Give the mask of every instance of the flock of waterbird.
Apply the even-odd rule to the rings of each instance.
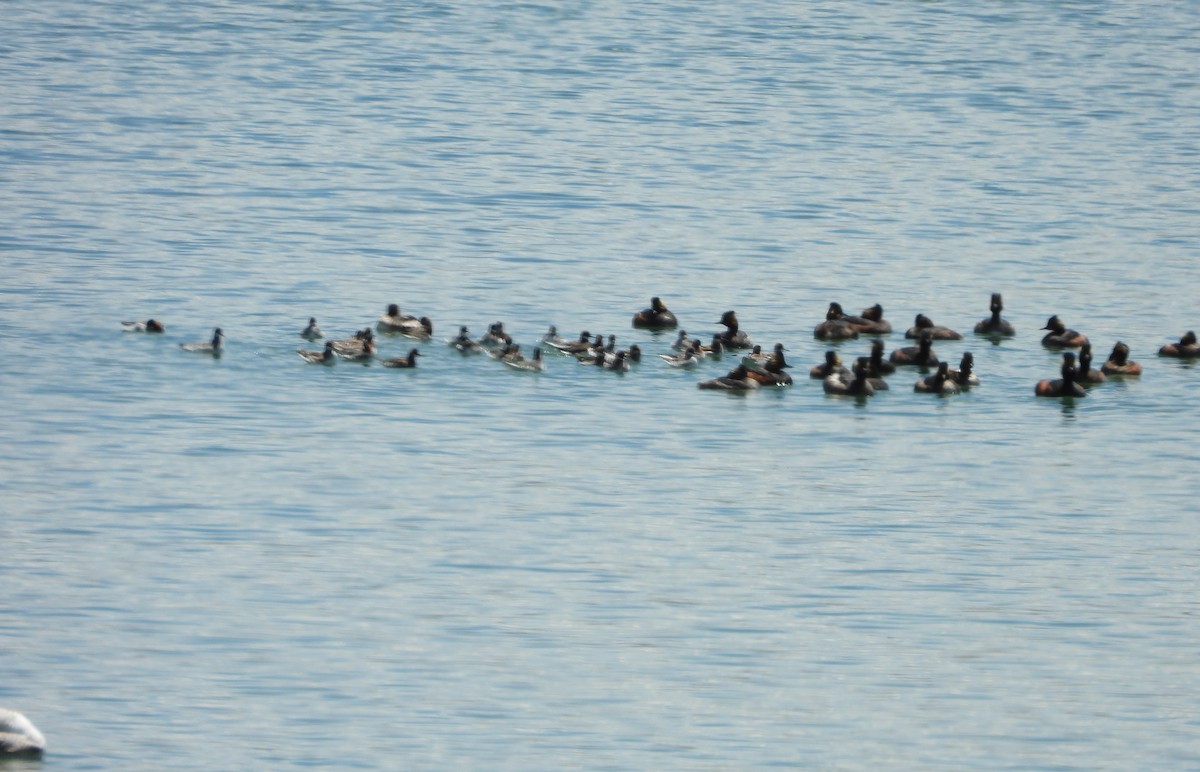
[[[870,355],[858,357],[847,369],[836,351],[827,351],[824,361],[810,368],[810,379],[821,380],[825,393],[863,398],[889,388],[886,378],[904,367],[916,368],[921,374],[913,388],[916,392],[951,395],[980,383],[971,352],[964,353],[956,369],[933,352],[933,342],[963,339],[961,334],[919,313],[904,336],[915,344],[894,349],[886,357],[882,337],[894,332],[879,303],[851,316],[835,301],[814,329],[815,339],[834,342],[874,336]],[[735,357],[737,365],[723,376],[699,381],[700,389],[744,392],[767,387],[786,387],[793,383],[783,344],[777,343],[770,352],[755,344],[739,324],[735,311],[724,312],[718,323],[724,328],[705,340],[689,337],[660,297],[653,297],[650,306],[633,315],[632,327],[657,332],[679,329],[671,350],[657,355],[668,367],[692,368],[707,360]],[[615,335],[594,334],[585,330],[575,339],[561,338],[553,325],[527,356],[504,329],[502,322],[494,322],[483,336],[474,339],[465,325],[446,344],[464,355],[485,354],[514,370],[541,372],[546,366],[543,350],[601,369],[626,372],[643,360],[640,346],[617,349]],[[1070,329],[1056,315],[1047,320],[1042,346],[1064,350],[1059,378],[1038,381],[1033,392],[1042,397],[1073,398],[1086,396],[1086,388],[1110,377],[1140,376],[1141,365],[1131,360],[1129,346],[1119,340],[1100,369],[1092,368],[1091,344],[1085,335]],[[412,347],[403,357],[379,358],[377,333],[428,343],[433,341],[433,322],[426,316],[416,317],[391,304],[376,322],[346,338],[326,340],[323,349],[298,349],[299,358],[308,363],[329,366],[341,361],[376,362],[391,368],[416,368],[420,350]],[[992,339],[1015,336],[1014,326],[1002,317],[1003,303],[1000,293],[991,295],[991,315],[974,326],[974,334]],[[1200,358],[1196,335],[1190,330],[1176,343],[1164,344],[1158,352],[1163,357]],[[216,327],[210,340],[179,344],[184,351],[220,356],[224,349],[224,332]],[[128,332],[165,333],[162,323],[154,319],[143,322],[121,322]],[[299,335],[310,342],[326,338],[313,317]]]

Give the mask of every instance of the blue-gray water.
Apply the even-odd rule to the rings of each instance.
[[[12,2],[0,8],[0,569],[0,705],[23,710],[49,738],[45,769],[737,769],[1200,768],[1200,528],[1196,501],[1198,369],[1153,355],[1200,320],[1200,4],[1140,2],[563,2]],[[998,345],[974,338],[936,346],[945,359],[973,350],[982,386],[949,400],[912,394],[910,372],[866,405],[827,396],[804,375],[826,349],[811,333],[832,299],[854,311],[878,301],[901,332],[918,312],[968,332],[999,290],[1019,336]],[[727,363],[679,373],[654,358],[673,338],[631,331],[629,317],[660,294],[690,331],[709,336],[729,308],[760,343],[785,342],[798,379],[792,389],[734,397],[695,388]],[[477,334],[498,319],[527,347],[549,326],[614,334],[651,355],[624,377],[552,357],[539,376],[456,355],[440,342],[465,323]],[[413,373],[344,363],[327,370],[294,355],[310,314],[338,338],[370,324],[389,302],[434,319],[438,334]],[[1055,312],[1092,338],[1099,362],[1120,338],[1147,369],[1140,381],[1108,382],[1074,404],[1034,398],[1033,383],[1058,371],[1037,330]],[[220,325],[229,350],[217,361],[178,349]],[[163,319],[164,336],[122,333],[121,319]],[[387,338],[380,354],[396,357],[409,343]]]

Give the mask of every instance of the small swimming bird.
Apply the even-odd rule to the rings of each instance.
[[[726,349],[748,349],[752,347],[753,343],[747,334],[739,329],[739,323],[734,311],[730,310],[724,313],[718,322],[727,328],[724,332],[717,333],[721,340],[722,346]]]
[[[41,758],[47,744],[45,738],[29,719],[19,712],[0,707],[0,758],[9,757]]]
[[[872,306],[863,310],[860,316],[860,321],[854,325],[860,333],[874,335],[890,334],[892,330],[892,324],[883,318],[884,311],[882,306],[877,303]]]
[[[1039,381],[1035,386],[1035,395],[1041,397],[1086,397],[1086,391],[1076,380],[1075,354],[1071,352],[1064,352],[1060,379]]]
[[[853,379],[848,381],[835,374],[823,379],[823,389],[825,393],[833,395],[867,397],[874,395],[876,391],[869,381],[867,374],[868,361],[866,357],[859,357],[852,367]]]
[[[510,357],[506,356],[502,360],[505,365],[514,369],[529,372],[542,372],[544,369],[544,361],[542,355],[542,349],[539,347],[534,347],[532,357],[526,358],[517,351]]]
[[[433,333],[433,325],[431,320],[427,316],[423,316],[418,319],[401,324],[395,331],[406,337],[421,340],[431,340]]]
[[[346,339],[341,339],[330,341],[336,354],[344,358],[357,358],[369,349],[373,354],[375,347],[374,334],[369,327],[356,332],[353,337]]]
[[[316,351],[301,349],[297,350],[299,356],[307,362],[315,364],[334,365],[337,360],[332,341],[327,341],[323,351]]]
[[[900,366],[934,367],[940,362],[932,349],[932,335],[925,334],[920,337],[918,346],[912,346],[896,349],[891,352],[889,359],[892,364]]]
[[[871,378],[879,378],[895,372],[895,365],[889,361],[884,359],[884,344],[882,340],[877,339],[873,341],[871,351],[869,356],[870,360],[869,372]]]
[[[556,326],[551,325],[547,333],[542,338],[540,343],[557,349],[561,346],[567,345],[572,342],[559,336]]]
[[[944,395],[958,393],[960,389],[959,385],[949,378],[949,366],[947,362],[941,362],[933,375],[920,379],[914,384],[914,391],[921,393],[934,393]]]
[[[468,327],[464,326],[460,326],[460,330],[458,336],[448,341],[448,345],[463,354],[469,354],[480,353],[484,351],[483,347],[477,342],[470,338]]]
[[[1134,376],[1141,376],[1142,366],[1137,362],[1129,360],[1130,350],[1127,344],[1117,341],[1108,359],[1101,367],[1101,371],[1107,375]]]
[[[161,333],[165,331],[165,326],[161,323],[154,319],[150,319],[144,322],[129,321],[120,323],[126,332],[131,332]]]
[[[973,354],[970,352],[964,352],[960,361],[960,366],[958,370],[952,369],[948,369],[948,375],[950,379],[964,389],[970,386],[978,385],[981,382],[978,376],[973,370]]]
[[[209,354],[215,357],[220,356],[223,348],[223,343],[224,335],[221,328],[215,328],[213,335],[210,341],[180,344],[181,348],[186,351],[198,353],[204,353]]]
[[[1160,356],[1178,358],[1195,358],[1200,357],[1200,345],[1197,344],[1197,335],[1192,331],[1188,331],[1180,340],[1178,343],[1173,343],[1162,346],[1158,352]]]
[[[1053,348],[1078,348],[1089,341],[1086,337],[1077,331],[1068,329],[1056,314],[1050,318],[1043,330],[1050,330],[1042,339],[1042,346]]]
[[[675,354],[658,354],[658,357],[664,360],[668,365],[678,368],[688,368],[696,366],[704,357],[700,342],[693,340],[691,347],[679,352]]]
[[[1015,330],[1012,324],[1001,318],[1001,312],[1003,308],[1001,293],[992,293],[990,303],[991,317],[976,324],[974,330],[975,334],[994,336],[1010,336],[1015,335]]]
[[[684,351],[691,347],[692,342],[696,339],[689,338],[686,330],[680,328],[676,339],[671,348],[677,351]]]
[[[398,332],[402,332],[406,324],[415,323],[419,321],[416,317],[411,315],[402,313],[400,307],[396,304],[389,304],[385,313],[378,318],[376,326],[378,331],[387,333]]]
[[[659,297],[652,297],[650,307],[635,314],[632,321],[632,327],[642,329],[661,330],[675,328],[678,324],[675,316],[665,305]]]
[[[830,350],[825,353],[825,358],[823,363],[813,366],[810,370],[810,379],[824,379],[831,376],[837,376],[848,381],[851,375],[850,370],[845,367],[836,351]]]
[[[854,339],[859,336],[859,329],[854,321],[866,321],[859,319],[852,319],[845,314],[839,303],[831,302],[827,311],[825,321],[817,325],[814,329],[814,337],[823,340],[839,340]]]
[[[1092,360],[1091,343],[1085,343],[1080,349],[1076,377],[1076,381],[1082,385],[1087,386],[1103,383],[1106,379],[1105,374],[1100,371],[1091,367]]]
[[[697,385],[699,389],[734,391],[743,392],[760,388],[759,382],[750,378],[746,367],[739,364],[736,368],[730,371],[725,376],[701,382]]]
[[[543,341],[552,348],[564,354],[573,355],[586,350],[591,347],[591,333],[585,329],[576,340],[564,340],[560,342],[551,340]]]
[[[416,358],[421,355],[418,349],[412,348],[405,357],[392,358],[381,361],[381,364],[387,367],[398,368],[417,368]]]
[[[909,339],[919,339],[924,333],[928,332],[934,340],[955,340],[963,338],[961,334],[947,327],[937,325],[928,317],[923,314],[917,314],[913,326],[906,331],[905,337]]]
[[[793,383],[792,376],[784,371],[791,366],[787,363],[784,353],[785,349],[781,343],[777,343],[773,352],[761,366],[750,367],[743,360],[743,365],[747,367],[748,376],[765,386],[787,386]]]
[[[308,324],[299,334],[302,337],[308,340],[316,340],[324,337],[323,334],[318,325],[315,317],[310,317]]]
[[[503,349],[512,344],[512,339],[510,335],[504,331],[502,322],[497,321],[489,326],[488,332],[477,342],[486,349]]]

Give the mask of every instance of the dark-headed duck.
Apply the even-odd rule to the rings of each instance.
[[[215,328],[212,337],[209,341],[179,344],[184,351],[209,354],[215,357],[220,356],[223,349],[223,343],[224,335],[221,328]]]
[[[317,321],[315,317],[310,317],[308,324],[299,334],[302,337],[308,340],[316,340],[324,337],[323,333],[318,326]]]
[[[949,367],[947,362],[941,362],[933,375],[920,379],[914,385],[914,392],[940,394],[944,395],[958,393],[960,389],[959,385],[949,378]]]
[[[976,324],[974,331],[978,335],[1001,336],[1011,336],[1015,334],[1015,330],[1012,324],[1001,318],[1001,312],[1003,308],[1001,293],[992,293],[990,304],[991,317]]]
[[[323,351],[316,351],[301,349],[297,350],[299,356],[307,362],[314,364],[321,364],[329,366],[334,365],[337,360],[337,356],[334,350],[332,341],[327,341]]]
[[[754,345],[747,334],[739,329],[739,323],[734,311],[730,310],[724,313],[718,322],[727,328],[724,332],[717,333],[721,340],[722,346],[726,349],[749,349]]]
[[[542,356],[542,351],[540,347],[534,347],[532,356],[527,358],[520,354],[519,349],[513,352],[511,356],[505,356],[501,361],[507,366],[513,369],[529,372],[542,372],[544,368],[544,362]]]
[[[849,369],[845,368],[837,352],[830,350],[825,353],[825,358],[823,363],[813,366],[810,370],[810,378],[815,379],[824,379],[831,376],[838,376],[844,379],[849,379],[851,374]]]
[[[1080,349],[1076,377],[1076,381],[1082,385],[1087,386],[1098,384],[1106,381],[1106,375],[1099,370],[1092,368],[1091,364],[1093,360],[1090,343],[1085,343]]]
[[[382,360],[381,364],[387,367],[398,368],[417,368],[417,363],[416,358],[421,355],[417,348],[412,348],[405,357],[393,358]]]
[[[381,332],[389,333],[394,332],[402,332],[404,327],[408,323],[414,323],[419,320],[414,316],[402,313],[400,307],[396,304],[390,304],[384,314],[380,316],[377,322],[376,328]]]
[[[459,334],[448,342],[449,346],[457,350],[464,355],[469,354],[480,353],[484,350],[481,345],[470,337],[468,327],[464,326],[460,326]]]
[[[882,306],[877,303],[872,306],[863,310],[859,317],[861,321],[854,323],[858,330],[862,334],[876,335],[891,334],[892,326],[883,316],[884,311]]]
[[[1200,345],[1197,344],[1197,335],[1192,331],[1188,331],[1180,340],[1178,343],[1172,343],[1162,346],[1158,352],[1160,356],[1178,358],[1195,358],[1200,357]]]
[[[1117,341],[1108,359],[1101,367],[1101,371],[1107,375],[1140,376],[1142,371],[1141,365],[1137,362],[1129,360],[1130,350],[1127,344]]]
[[[659,297],[652,297],[650,307],[635,314],[632,321],[632,327],[642,329],[661,330],[675,328],[678,324],[675,316],[665,305]]]
[[[1086,397],[1086,391],[1076,380],[1075,354],[1071,352],[1064,352],[1060,379],[1048,380],[1042,380],[1035,385],[1035,395],[1041,397]]]
[[[952,369],[948,370],[948,375],[951,380],[962,388],[980,384],[980,379],[973,369],[973,354],[970,352],[964,352],[960,361],[960,367],[956,370]]]
[[[826,314],[826,319],[814,328],[814,337],[823,340],[839,340],[854,339],[859,336],[859,329],[852,319],[847,317],[839,303],[831,302]]]
[[[917,314],[914,321],[914,326],[906,330],[905,337],[909,339],[919,339],[924,333],[928,332],[934,340],[957,340],[962,338],[961,334],[954,330],[947,327],[937,325],[928,317],[923,314]]]
[[[1078,348],[1088,342],[1087,338],[1079,332],[1067,328],[1056,314],[1050,318],[1043,329],[1049,331],[1042,339],[1042,346],[1054,348]]]
[[[749,377],[749,372],[745,366],[739,364],[737,368],[731,371],[724,376],[699,383],[698,388],[702,389],[744,392],[760,388],[759,382]]]
[[[120,322],[125,331],[130,332],[161,333],[165,332],[165,326],[161,323],[154,319],[150,319],[144,322],[128,321],[130,322]]]
[[[823,389],[826,394],[865,397],[874,395],[876,390],[871,384],[867,372],[867,358],[859,357],[852,366],[853,378],[849,381],[837,375],[831,375],[823,380]]]
[[[900,366],[934,367],[940,362],[932,348],[932,335],[924,334],[920,338],[917,346],[910,346],[892,350],[889,359],[892,364]]]

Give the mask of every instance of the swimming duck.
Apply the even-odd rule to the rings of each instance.
[[[417,323],[419,320],[414,316],[402,313],[398,304],[390,304],[384,314],[380,316],[377,322],[376,327],[378,331],[386,333],[395,333],[402,332],[406,324]]]
[[[41,758],[47,743],[44,737],[28,718],[16,711],[0,708],[0,759],[8,757]]]
[[[837,376],[845,380],[849,379],[851,375],[850,370],[844,367],[839,355],[834,350],[830,350],[825,353],[825,359],[823,363],[813,366],[810,370],[810,378],[815,379],[824,379],[831,376]]]
[[[1117,342],[1114,347],[1108,359],[1101,367],[1101,371],[1107,375],[1140,376],[1142,369],[1140,364],[1128,359],[1130,352],[1128,345],[1122,342]]]
[[[793,383],[792,377],[784,371],[791,366],[785,360],[784,353],[785,349],[781,343],[777,343],[773,353],[761,367],[753,368],[747,367],[748,376],[766,386],[787,386]]]
[[[889,358],[892,364],[900,366],[934,367],[940,362],[931,347],[933,338],[930,334],[923,334],[920,338],[917,346],[910,346],[893,350]]]
[[[591,345],[591,333],[584,329],[577,340],[558,342],[554,340],[543,340],[547,345],[562,353],[573,355],[582,351],[586,351]]]
[[[154,319],[150,319],[144,322],[128,321],[130,322],[120,322],[125,331],[132,332],[160,333],[165,332],[165,326],[161,323]]]
[[[615,352],[614,356],[610,358],[606,357],[602,359],[603,365],[607,369],[619,372],[627,372],[630,368],[630,362],[627,351],[622,350]]]
[[[914,391],[921,393],[934,393],[944,395],[958,393],[960,389],[959,385],[949,378],[949,367],[947,362],[940,362],[936,372],[932,375],[917,381],[914,386]]]
[[[460,326],[459,335],[447,342],[449,346],[457,350],[464,355],[469,354],[481,353],[484,349],[481,345],[470,337],[468,328],[465,326]]]
[[[1178,343],[1167,344],[1161,347],[1158,353],[1161,356],[1177,358],[1195,358],[1200,357],[1200,345],[1197,344],[1197,339],[1196,334],[1192,331],[1188,331],[1180,340]]]
[[[641,361],[641,347],[637,344],[632,344],[629,349],[625,350],[627,361],[631,363],[637,363]]]
[[[412,348],[405,357],[393,358],[382,360],[381,364],[387,367],[398,368],[417,368],[417,363],[416,358],[421,355],[417,348]]]
[[[860,333],[874,335],[890,334],[892,330],[892,324],[883,318],[884,311],[882,306],[878,303],[863,310],[857,322],[851,321]]]
[[[219,357],[223,349],[223,341],[224,335],[221,328],[215,328],[212,337],[210,341],[180,344],[180,348],[186,351],[192,352],[209,354],[215,357]]]
[[[869,381],[867,374],[868,359],[860,356],[852,366],[853,378],[849,381],[837,375],[831,375],[823,380],[823,389],[827,394],[849,396],[866,397],[874,395],[876,391]]]
[[[541,338],[540,343],[557,349],[562,346],[567,345],[572,342],[559,336],[555,325],[550,325],[548,332]]]
[[[526,358],[517,351],[513,356],[507,356],[501,360],[505,365],[518,370],[530,372],[542,372],[544,368],[544,364],[541,348],[535,347],[531,358]]]
[[[487,349],[503,349],[512,343],[511,336],[504,331],[502,322],[498,321],[490,325],[487,333],[478,341],[480,345]]]
[[[1054,348],[1077,348],[1088,342],[1087,338],[1079,332],[1067,328],[1056,314],[1050,318],[1043,330],[1050,330],[1042,339],[1042,346]]]
[[[1042,380],[1035,385],[1035,395],[1041,397],[1086,397],[1086,390],[1076,382],[1075,354],[1071,352],[1064,352],[1060,379],[1048,380]]]
[[[973,354],[970,352],[964,352],[960,361],[960,366],[958,370],[948,369],[948,375],[951,380],[962,388],[980,384],[979,376],[973,371]]]
[[[1001,312],[1003,308],[1001,293],[992,293],[990,303],[991,317],[981,321],[975,325],[974,332],[981,335],[1000,336],[1011,336],[1015,334],[1015,330],[1012,324],[1001,318]]]
[[[817,325],[814,330],[814,337],[823,340],[837,340],[854,339],[859,336],[859,329],[852,319],[847,317],[839,303],[831,302],[827,311],[825,321]],[[865,320],[857,319],[861,322]]]
[[[341,339],[330,341],[336,354],[345,358],[354,358],[366,351],[369,346],[372,351],[374,350],[374,334],[369,327],[356,332],[353,337],[346,339]]]
[[[690,348],[675,354],[658,354],[658,357],[662,359],[670,366],[680,368],[687,368],[696,366],[702,360],[704,355],[699,341],[693,340]]]
[[[418,319],[413,321],[403,323],[396,331],[400,334],[406,337],[421,340],[428,340],[432,338],[433,332],[433,325],[428,316],[423,316]]]
[[[770,355],[762,350],[761,345],[755,344],[749,352],[743,356],[742,362],[752,369],[755,367],[761,367],[767,360]]]
[[[712,339],[708,347],[701,344],[700,348],[705,356],[717,359],[722,358],[725,348],[720,334],[714,334]]]
[[[725,376],[701,382],[697,385],[699,389],[734,391],[744,392],[760,388],[759,382],[750,378],[746,367],[739,364],[736,368],[730,371]]]
[[[337,360],[337,356],[334,350],[332,341],[327,341],[323,351],[316,351],[301,349],[297,350],[299,356],[307,362],[315,364],[334,365]]]
[[[310,317],[308,324],[299,334],[302,337],[308,340],[316,340],[324,337],[323,334],[318,325],[315,317]]]
[[[364,336],[359,342],[360,346],[345,346],[341,349],[338,349],[335,342],[334,349],[338,356],[348,361],[353,361],[367,363],[376,356],[377,348],[374,336]],[[365,332],[370,332],[368,328]]]
[[[689,338],[686,330],[680,329],[676,339],[671,348],[677,351],[684,351],[690,348],[695,339]]]
[[[738,320],[734,311],[730,310],[724,313],[718,322],[726,327],[725,331],[717,334],[721,341],[722,345],[725,349],[749,349],[754,345],[745,331],[740,331]]]
[[[1106,376],[1099,370],[1091,368],[1092,358],[1091,347],[1090,343],[1085,343],[1080,349],[1076,377],[1076,381],[1082,385],[1087,386],[1098,384],[1106,381]]]
[[[954,340],[961,339],[962,335],[956,331],[947,327],[937,325],[928,317],[923,314],[917,314],[913,326],[906,331],[905,337],[909,339],[918,339],[927,331],[934,340]]]
[[[651,307],[643,310],[634,315],[632,322],[633,328],[657,330],[669,329],[677,327],[677,320],[675,316],[665,305],[659,297],[652,297],[651,302]]]
[[[884,358],[884,344],[882,340],[877,339],[872,342],[869,370],[870,377],[875,378],[881,378],[887,375],[895,372],[895,365]]]

